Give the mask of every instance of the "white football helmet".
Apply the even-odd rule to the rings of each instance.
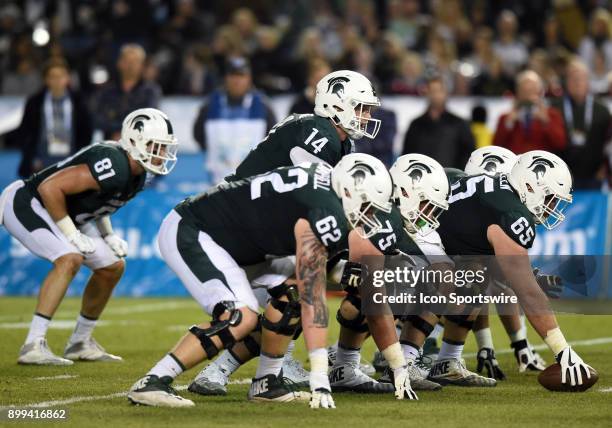
[[[331,119],[334,123],[342,128],[352,139],[356,140],[365,136],[372,139],[376,136],[380,128],[381,120],[365,117],[366,112],[371,112],[371,108],[380,106],[380,102],[370,81],[362,74],[348,70],[339,70],[326,75],[316,84],[315,104],[314,113],[319,116]]]
[[[332,186],[337,195],[341,198],[345,215],[353,228],[362,227],[357,230],[361,237],[368,238],[379,232],[382,228],[382,224],[376,216],[376,210],[381,210],[387,213],[391,211],[392,205],[390,200],[393,187],[391,178],[385,166],[381,161],[370,155],[359,153],[355,153],[344,156],[332,171]]]
[[[149,172],[160,175],[166,175],[174,168],[177,159],[178,141],[174,135],[172,126],[166,114],[156,109],[150,108],[142,108],[134,111],[127,115],[122,125],[120,144],[122,148],[128,152],[133,159],[137,161]]]
[[[550,152],[535,150],[520,155],[508,176],[508,181],[517,192],[521,200],[534,215],[537,221],[550,230],[560,224],[565,218],[563,212],[572,201],[572,178],[570,170],[563,160]]]
[[[448,208],[449,183],[443,167],[435,160],[428,156],[420,154],[408,154],[399,157],[393,165],[390,170],[394,185],[394,198],[406,223],[406,229],[411,233],[417,233],[421,235],[425,235],[439,227],[438,217]]]
[[[494,176],[495,174],[502,173],[506,174],[510,172],[513,166],[516,161],[517,157],[513,152],[505,148],[498,146],[488,146],[477,149],[472,152],[464,170],[466,174],[471,175],[485,174],[487,175]]]

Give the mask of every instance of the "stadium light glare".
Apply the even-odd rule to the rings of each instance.
[[[35,45],[40,46],[44,46],[48,44],[50,40],[50,34],[45,25],[42,21],[41,23],[37,23],[33,31],[32,35],[32,39]]]

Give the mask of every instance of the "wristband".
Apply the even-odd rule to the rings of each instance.
[[[65,216],[65,217],[56,222],[56,223],[58,227],[66,237],[68,237],[72,236],[77,233],[77,229],[72,220],[69,216]]]
[[[111,222],[109,216],[105,216],[96,220],[96,224],[99,231],[100,232],[102,237],[106,237],[107,236],[113,234],[113,230]]]
[[[394,370],[398,368],[402,367],[406,365],[406,361],[401,348],[401,347],[398,341],[388,347],[382,351],[382,353],[389,364],[390,368]]]
[[[561,351],[569,346],[561,331],[558,327],[548,331],[544,340],[551,350],[556,357]]]
[[[322,373],[327,374],[328,368],[328,356],[326,348],[318,348],[309,352],[309,358],[310,362],[311,372]]]

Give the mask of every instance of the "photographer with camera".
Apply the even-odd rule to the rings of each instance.
[[[510,112],[502,115],[499,120],[492,144],[507,148],[516,154],[520,154],[533,150],[544,150],[555,153],[559,153],[566,148],[566,135],[562,117],[559,111],[545,104],[543,83],[539,75],[530,69],[518,74],[516,81],[516,89],[514,105]]]

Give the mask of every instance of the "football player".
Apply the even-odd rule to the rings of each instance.
[[[283,306],[295,309],[299,303],[302,327],[311,364],[310,380],[310,406],[314,408],[335,408],[329,387],[327,353],[325,347],[328,319],[325,292],[327,255],[343,250],[377,232],[383,227],[376,217],[377,211],[390,212],[391,180],[383,164],[373,157],[362,154],[353,154],[344,158],[332,171],[323,164],[279,168],[266,173],[232,183],[222,184],[205,193],[183,201],[163,221],[158,240],[162,257],[175,272],[193,296],[213,319],[190,328],[188,334],[140,380],[130,390],[127,398],[134,403],[158,406],[180,407],[193,406],[193,402],[179,396],[170,385],[176,376],[207,358],[212,358],[222,349],[233,345],[252,331],[257,325],[259,304],[241,266],[263,262],[268,253],[282,256],[295,253],[298,300],[295,292],[286,293],[287,300],[274,302],[277,311],[284,312]],[[282,372],[283,348],[274,342],[270,343],[264,329],[262,336],[260,363],[248,395],[251,401],[291,401],[302,398],[285,383]],[[405,375],[401,387],[411,392],[408,379]],[[268,319],[268,325],[278,324],[281,320]]]
[[[564,220],[563,211],[572,200],[571,192],[572,180],[568,167],[559,157],[544,151],[533,151],[520,155],[510,173],[496,176],[480,175],[461,178],[451,186],[450,208],[440,219],[439,233],[444,247],[449,254],[474,255],[495,255],[502,273],[512,286],[531,324],[544,340],[561,365],[562,383],[582,384],[582,369],[590,376],[588,367],[566,341],[550,309],[546,295],[538,285],[531,268],[527,252],[535,238],[535,223],[541,224],[548,229],[552,229]],[[445,336],[439,356],[430,373],[430,379],[438,382],[462,385],[468,384],[462,373],[466,371],[460,358],[465,338],[473,325],[474,317],[446,315]],[[405,323],[402,335],[405,344],[416,352],[438,317],[429,314]],[[450,326],[455,331],[446,337]]]
[[[297,165],[303,162],[324,162],[333,167],[346,155],[354,151],[353,141],[364,137],[370,139],[376,136],[380,127],[380,121],[370,117],[371,110],[381,104],[369,80],[359,73],[347,70],[339,70],[324,76],[316,86],[314,114],[292,114],[275,126],[268,135],[241,163],[234,174],[227,177],[226,181],[234,181],[285,166]],[[260,332],[256,331],[243,342],[223,351],[217,359],[203,369],[189,386],[190,391],[205,395],[224,395],[230,375],[242,365],[259,354],[258,344]],[[272,275],[263,275],[252,281],[253,285],[263,286],[273,295],[284,294],[287,265],[294,262],[290,260],[275,260],[270,266]],[[283,364],[284,375],[300,386],[308,381],[308,374],[290,354],[295,343],[291,342]],[[262,306],[266,306],[267,296],[256,293]],[[276,331],[281,336],[293,336],[291,330]]]
[[[175,166],[178,144],[168,117],[159,110],[147,108],[134,111],[127,116],[123,122],[120,142],[110,141],[89,146],[70,157],[35,174],[23,181],[16,181],[7,187],[0,198],[0,221],[11,235],[18,240],[32,253],[51,262],[53,266],[41,285],[36,308],[27,337],[17,359],[20,364],[55,365],[72,365],[74,360],[101,361],[118,361],[122,358],[108,353],[92,338],[92,332],[115,287],[123,273],[128,250],[126,242],[113,232],[110,216],[143,189],[147,173],[167,175]],[[46,334],[50,322],[70,283],[83,264],[93,271],[84,291],[81,309],[75,328],[65,348],[63,358],[54,354],[47,345]]]

